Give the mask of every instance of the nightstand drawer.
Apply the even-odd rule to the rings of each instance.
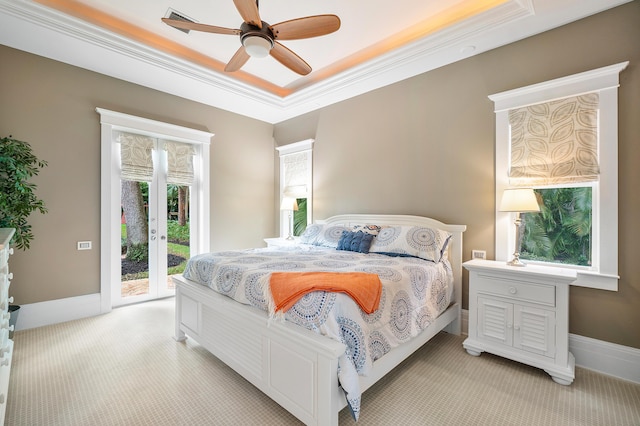
[[[555,286],[503,278],[491,275],[481,273],[478,274],[477,291],[484,293],[491,294],[511,299],[547,305],[548,306],[555,306],[556,303]]]

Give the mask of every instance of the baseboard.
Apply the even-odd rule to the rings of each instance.
[[[576,365],[612,376],[636,383],[640,383],[640,349],[633,348],[573,334],[569,334],[569,348],[576,360]]]
[[[569,334],[569,349],[575,358],[576,366],[588,369],[611,376],[636,383],[640,383],[640,349],[625,346],[581,336],[579,335]],[[468,310],[462,310],[462,333],[468,336]]]
[[[24,330],[68,321],[97,315],[101,313],[101,298],[99,293],[54,300],[29,304],[21,305],[16,325],[16,330]]]

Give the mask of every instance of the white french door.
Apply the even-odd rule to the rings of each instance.
[[[102,312],[108,312],[115,306],[169,296],[175,293],[171,277],[180,268],[180,263],[191,256],[209,251],[209,144],[214,134],[97,108],[101,118],[101,278],[100,291]],[[140,140],[147,144],[142,151],[151,152],[152,166],[140,166],[144,176],[131,178],[131,174],[123,171],[121,138],[122,134],[133,135],[132,140]],[[168,191],[181,191],[181,202],[187,213],[187,225],[181,225],[179,241],[169,241],[168,220],[176,218],[174,197],[168,198]],[[176,170],[181,173],[182,169],[176,168],[176,153],[186,148],[193,160],[190,183],[182,183],[183,175],[176,177]],[[138,223],[132,226],[135,219],[146,223],[146,232],[136,236],[136,241],[145,242],[148,249],[148,258],[144,253],[134,253],[140,247],[130,248],[128,242],[129,233],[145,228]],[[125,213],[128,202],[143,203],[134,210],[139,213]],[[131,250],[135,255],[132,260],[127,260],[127,254]],[[175,154],[167,154],[167,149]]]
[[[153,173],[151,182],[140,182],[121,179],[121,202],[123,209],[120,232],[123,240],[123,246],[121,250],[121,283],[113,287],[112,302],[115,306],[170,296],[174,294],[174,288],[168,270],[168,244],[169,238],[167,222],[169,209],[167,192],[167,155],[163,140],[154,139],[154,147],[152,151]],[[136,257],[143,257],[134,247],[128,246],[128,234],[138,230],[133,227],[145,228],[145,249],[149,256],[136,261]],[[131,219],[141,214],[142,223],[137,223]],[[187,255],[181,258],[186,261],[190,250],[182,251]],[[131,211],[131,218],[127,217]],[[173,258],[180,258],[176,254]],[[141,199],[143,204],[138,205]]]

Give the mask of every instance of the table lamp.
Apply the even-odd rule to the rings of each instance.
[[[289,222],[288,221],[289,227],[288,236],[285,238],[288,240],[294,240],[293,233],[293,211],[297,211],[298,207],[297,202],[295,198],[283,198],[281,203],[280,210],[289,212],[288,216]]]
[[[520,260],[521,233],[520,229],[522,222],[520,215],[526,212],[539,212],[540,210],[535,193],[532,188],[517,188],[513,189],[506,189],[503,194],[500,206],[498,211],[505,212],[516,212],[516,218],[514,223],[516,227],[516,232],[515,251],[513,255],[513,259],[507,262],[508,265],[522,267],[527,265]]]

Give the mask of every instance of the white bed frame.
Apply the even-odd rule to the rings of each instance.
[[[192,282],[176,275],[176,313],[175,339],[182,342],[188,335],[307,425],[338,425],[338,412],[347,405],[343,393],[339,388],[337,374],[338,358],[346,350],[343,344],[293,324],[268,320],[268,314],[248,305],[243,305],[204,286]],[[455,334],[461,333],[462,277],[462,234],[467,228],[463,225],[448,225],[433,219],[418,216],[357,214],[334,216],[318,223],[352,226],[357,224],[396,225],[414,225],[442,229],[453,234],[448,249],[454,277],[454,299],[448,309],[417,337],[399,347],[395,348],[375,363],[371,375],[360,378],[362,393],[442,330]]]

